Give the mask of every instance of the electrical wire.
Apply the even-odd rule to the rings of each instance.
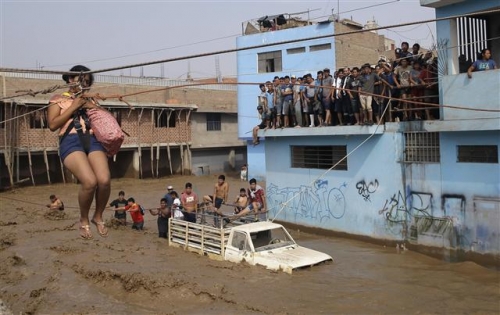
[[[313,37],[296,39],[284,41],[237,48],[205,53],[184,56],[152,61],[121,66],[101,69],[91,71],[83,72],[83,74],[91,74],[121,70],[158,64],[191,59],[210,56],[237,52],[242,51],[253,50],[259,48],[269,47],[305,41],[309,41],[345,35],[355,34],[373,31],[419,24],[454,19],[461,17],[469,17],[500,12],[500,9],[491,9],[493,10],[488,10],[460,15],[456,15],[426,20],[403,23],[369,29],[364,29],[334,34],[321,35]],[[61,71],[31,69],[11,68],[0,68],[0,72],[36,73],[66,74],[73,75],[81,74],[79,72]]]

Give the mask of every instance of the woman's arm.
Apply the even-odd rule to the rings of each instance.
[[[65,112],[61,114],[61,108],[58,106],[57,101],[51,102],[48,111],[48,123],[50,131],[55,131],[63,126],[72,116],[74,112],[86,103],[86,100],[80,97],[76,97],[73,101],[70,107]]]

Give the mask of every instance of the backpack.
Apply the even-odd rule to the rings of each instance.
[[[145,208],[141,205],[139,205],[141,215],[145,215]]]

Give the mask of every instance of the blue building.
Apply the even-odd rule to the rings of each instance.
[[[384,241],[403,242],[420,249],[440,249],[466,259],[485,260],[498,264],[500,256],[500,165],[498,160],[500,139],[500,70],[474,72],[472,80],[460,71],[459,56],[464,54],[475,60],[475,53],[482,48],[491,48],[495,58],[499,62],[500,15],[498,1],[451,0],[421,0],[421,5],[435,7],[437,17],[454,17],[438,22],[437,51],[439,58],[439,81],[440,119],[431,121],[389,122],[379,126],[340,126],[320,128],[294,128],[260,131],[259,136],[266,138],[256,147],[248,146],[249,176],[266,180],[266,189],[271,216],[288,223]],[[327,66],[333,67],[335,47],[333,39],[324,38],[319,42],[306,40],[296,43],[262,47],[241,51],[238,55],[239,82],[262,82],[276,75],[311,72]],[[238,39],[238,48],[334,33],[331,23],[243,36]],[[248,140],[250,136],[247,132],[258,123],[255,110],[258,87],[242,85],[238,90],[239,137]],[[282,58],[282,70],[271,73],[260,73],[258,65],[260,55],[278,51]],[[307,49],[301,57],[300,67],[295,65],[298,55],[290,56],[285,52],[290,48],[307,47],[316,44],[330,43],[331,49],[317,56]],[[470,17],[467,13],[493,10],[493,12]]]
[[[327,22],[306,26],[242,36],[237,38],[237,47],[248,49],[238,51],[237,56],[238,83],[252,83],[247,85],[243,84],[238,85],[238,132],[239,138],[247,140],[247,158],[248,166],[252,176],[260,180],[266,179],[266,171],[264,146],[252,146],[252,129],[260,122],[256,111],[259,88],[255,83],[263,83],[267,81],[273,81],[274,76],[294,75],[299,76],[309,73],[315,74],[318,69],[335,68],[335,43],[332,36],[321,39],[307,40],[311,37],[317,37],[330,35],[334,33],[333,23]],[[305,40],[286,44],[280,43],[299,39]],[[273,46],[268,46],[251,49],[247,48],[266,45],[277,44]]]

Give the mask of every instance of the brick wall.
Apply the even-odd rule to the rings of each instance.
[[[336,50],[336,65],[337,69],[341,67],[359,67],[365,63],[376,64],[378,61],[380,55],[384,55],[383,42],[384,44],[383,36],[373,32],[364,32],[360,33],[345,35],[341,35],[334,37]],[[341,33],[359,30],[358,28],[340,23],[335,23],[335,33]]]
[[[182,87],[177,87],[171,89],[137,95],[125,98],[128,102],[135,106],[135,110],[123,109],[115,109],[121,111],[122,128],[131,135],[125,138],[124,146],[128,147],[147,146],[159,144],[164,146],[168,144],[174,146],[181,143],[192,142],[192,130],[190,121],[186,120],[188,113],[188,109],[177,109],[171,113],[176,117],[176,124],[174,128],[156,127],[152,117],[152,109],[143,109],[140,121],[141,105],[146,106],[154,104],[166,104],[166,100],[173,100],[172,108],[184,105],[197,105],[200,112],[214,112],[237,113],[236,91],[228,91],[208,90]],[[32,151],[42,150],[46,148],[50,150],[57,150],[58,132],[52,132],[48,129],[30,129],[30,117],[26,116],[26,120],[22,118],[15,121],[14,125],[20,134],[7,142],[26,151],[29,146]],[[63,85],[64,81],[17,78],[10,78],[6,79],[6,95],[15,95],[20,90],[31,90],[35,91],[42,90],[55,85]],[[135,93],[153,89],[162,89],[162,87],[148,86],[139,86],[96,83],[90,92],[108,96]],[[22,100],[28,105],[33,98],[33,104],[38,103],[40,107],[48,103],[51,95],[40,95],[35,97],[25,96],[13,100]],[[3,150],[5,129],[0,128],[0,150]],[[17,105],[18,113],[25,113],[27,109],[21,105]],[[0,103],[0,106],[10,107],[10,103]],[[226,136],[233,137],[236,142],[237,133]],[[8,109],[6,111],[6,119],[10,118]],[[54,93],[61,93],[66,90],[62,89]],[[110,101],[117,102],[117,99],[110,99]],[[14,136],[7,131],[9,137]],[[192,116],[188,116],[191,121]]]

